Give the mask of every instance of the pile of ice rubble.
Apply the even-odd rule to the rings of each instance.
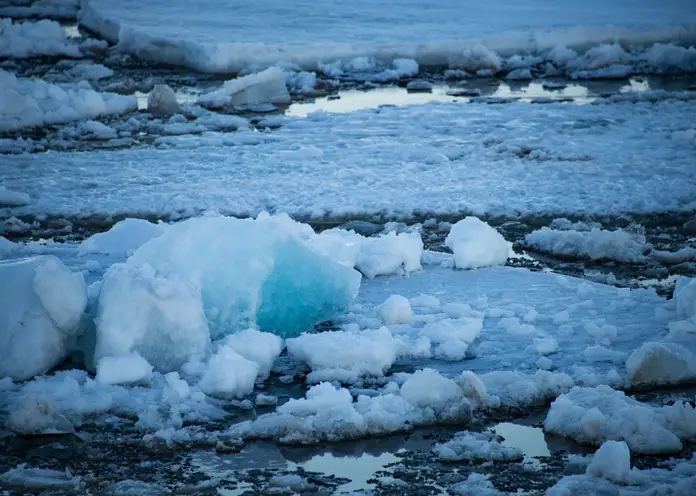
[[[95,259],[84,262],[85,273],[72,270],[51,254],[15,258],[30,247],[4,241],[0,251],[0,300],[3,304],[0,316],[0,405],[10,430],[28,433],[70,430],[87,422],[101,422],[114,415],[134,417],[147,442],[236,444],[255,439],[304,444],[385,434],[437,423],[468,424],[475,409],[522,408],[554,400],[545,425],[546,430],[596,445],[609,440],[624,440],[635,453],[667,453],[679,451],[683,442],[696,440],[694,407],[682,402],[658,408],[638,402],[607,386],[678,384],[696,380],[693,332],[696,328],[696,280],[680,279],[673,301],[667,302],[645,291],[606,289],[618,299],[609,308],[635,313],[638,320],[646,320],[635,304],[650,305],[670,334],[628,326],[625,333],[602,320],[586,321],[582,332],[574,328],[570,315],[595,303],[586,296],[602,286],[511,268],[480,268],[506,263],[508,244],[496,230],[474,217],[455,223],[446,241],[454,255],[424,252],[419,232],[405,232],[366,237],[337,228],[316,234],[310,227],[281,216],[260,215],[256,220],[208,216],[168,225],[129,219],[81,243],[77,258],[100,256],[106,272]],[[223,419],[225,404],[247,409],[276,405],[278,397],[253,391],[273,372],[285,383],[303,377],[311,385],[304,398],[291,400],[254,419],[211,434],[199,424]],[[510,305],[525,314],[488,305],[485,294],[494,299],[502,284],[515,294],[522,281],[543,300],[554,292],[569,305],[566,311],[546,313],[557,307]],[[516,458],[517,454],[499,449],[494,438],[460,437],[440,453],[444,458],[461,459],[461,447],[486,445],[490,457]],[[435,368],[386,375],[396,360],[428,358]],[[42,376],[67,356],[82,358],[95,377],[82,369]],[[441,294],[480,294],[465,301],[442,303],[433,295],[421,294],[425,286]],[[584,358],[596,367],[593,372],[571,365],[585,346]],[[309,333],[315,324],[332,319],[337,330]],[[438,363],[462,364],[456,368],[436,370]],[[597,303],[609,295],[599,291]],[[554,278],[552,290],[543,289]]]

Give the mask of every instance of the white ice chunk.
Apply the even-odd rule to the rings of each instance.
[[[432,450],[441,460],[446,462],[473,461],[488,461],[505,462],[521,460],[524,457],[522,451],[518,448],[503,445],[496,435],[490,432],[483,432],[479,433],[467,431],[457,432],[454,438],[445,443],[435,445]]]
[[[252,392],[259,370],[258,364],[245,358],[227,346],[221,346],[211,358],[204,373],[199,385],[204,392],[211,395],[235,397],[244,397]]]
[[[40,256],[12,261],[0,261],[0,378],[11,377],[16,380],[24,380],[46,372],[64,358],[69,342],[78,331],[80,322],[87,303],[87,290],[82,274],[71,272],[54,256]]]
[[[677,384],[696,380],[696,355],[681,345],[674,343],[652,343],[645,344],[633,352],[625,363],[629,380],[634,385],[648,384],[657,385]]]
[[[112,93],[99,93],[91,89],[87,89],[77,86],[69,87],[53,85],[40,80],[19,79],[13,74],[0,70],[0,131],[14,131],[29,127],[38,127],[107,115],[124,113],[137,110],[137,98],[132,95],[120,95]]]
[[[496,265],[504,265],[508,259],[509,247],[503,236],[490,226],[476,217],[467,217],[453,225],[445,241],[446,245],[453,251],[455,259],[455,267],[462,269],[468,269]]]
[[[4,186],[0,185],[0,206],[22,206],[27,205],[30,201],[30,197],[26,193],[15,191],[9,189]]]
[[[438,411],[443,411],[450,408],[458,407],[462,400],[466,401],[462,390],[456,382],[443,376],[433,369],[423,369],[415,372],[407,379],[401,387],[401,396],[410,403],[420,408],[432,408]]]
[[[7,18],[0,18],[0,57],[17,58],[25,58],[37,56],[64,56],[76,58],[83,57],[78,46],[66,37],[65,30],[57,21],[43,20],[36,22],[14,22]]]
[[[409,324],[413,319],[413,314],[409,300],[401,295],[392,295],[379,307],[379,314],[382,320],[386,325],[399,324]]]
[[[284,73],[281,69],[274,67],[261,72],[238,78],[225,82],[221,88],[210,93],[205,94],[199,97],[198,101],[200,105],[217,108],[233,106],[238,107],[250,106],[268,103],[276,104],[289,103],[290,97],[286,86]]]
[[[312,373],[308,377],[309,382],[317,382],[331,380],[337,380],[348,383],[355,382],[363,375],[382,376],[397,358],[397,343],[387,328],[383,327],[379,329],[371,329],[356,333],[345,331],[330,331],[318,333],[304,334],[296,338],[286,340],[288,352],[293,358],[306,362],[312,369]]]
[[[490,480],[490,475],[475,472],[471,472],[468,476],[466,480],[458,483],[450,487],[449,491],[456,495],[467,496],[502,496],[507,493],[499,492],[493,485]]]
[[[103,254],[127,256],[151,239],[160,236],[164,231],[166,226],[159,224],[154,224],[146,220],[129,218],[118,222],[111,227],[107,232],[94,234],[82,242],[79,249],[79,254],[99,253]]]
[[[600,477],[615,482],[625,482],[629,473],[631,468],[630,461],[630,452],[627,444],[622,441],[614,441],[610,440],[603,443],[593,456],[586,470],[587,475],[594,477]]]
[[[573,231],[557,230],[544,227],[526,235],[525,244],[538,250],[558,255],[596,260],[607,259],[625,262],[643,262],[647,260],[645,254],[650,248],[644,236],[621,229],[613,231],[593,228],[589,231]]]
[[[692,319],[696,318],[696,278],[690,278],[682,277],[678,279],[674,292],[674,298],[677,308],[677,317],[681,319]]]
[[[173,89],[169,86],[165,84],[159,84],[154,86],[147,99],[147,111],[157,117],[164,118],[168,118],[181,112],[180,106],[176,99],[176,96]]]
[[[274,362],[283,349],[283,339],[275,334],[260,331],[251,328],[228,336],[221,343],[230,348],[246,359],[256,363],[259,367],[259,377],[266,378],[269,374]]]
[[[666,410],[658,409],[629,398],[622,391],[616,391],[607,386],[599,386],[595,388],[573,388],[570,392],[559,397],[553,402],[545,420],[544,427],[546,431],[573,438],[579,442],[599,444],[607,440],[625,440],[632,452],[653,454],[677,452],[682,449],[682,443],[665,417]]]
[[[99,384],[110,385],[120,384],[124,385],[148,383],[152,377],[153,367],[143,357],[136,353],[127,355],[107,357],[101,358],[97,364],[97,371],[96,380]]]
[[[3,485],[18,489],[22,489],[26,491],[37,492],[56,490],[65,491],[71,493],[79,491],[81,483],[80,477],[70,475],[69,470],[61,471],[39,468],[27,467],[25,463],[9,470],[0,476],[0,481]]]
[[[399,233],[391,232],[386,235],[374,238],[368,238],[363,241],[357,260],[356,268],[370,279],[379,275],[406,274],[422,269],[420,260],[423,250],[423,243],[419,233]]]
[[[483,319],[479,318],[462,317],[455,319],[444,319],[428,324],[421,330],[420,335],[427,337],[430,341],[433,348],[432,352],[434,357],[443,359],[456,361],[463,360],[469,347],[480,334],[483,326]]]

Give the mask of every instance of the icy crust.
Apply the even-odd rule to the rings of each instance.
[[[30,201],[30,197],[26,193],[15,191],[9,189],[4,186],[0,185],[0,206],[5,207],[11,207],[27,205]]]
[[[531,66],[586,78],[624,76],[633,70],[693,72],[695,54],[678,45],[691,46],[696,38],[693,25],[683,25],[695,7],[687,0],[671,0],[659,9],[647,0],[636,3],[630,10],[595,0],[579,5],[564,5],[565,16],[551,12],[540,5],[523,5],[509,0],[495,7],[484,4],[473,7],[445,0],[435,2],[392,0],[379,7],[364,0],[349,5],[333,0],[318,12],[309,1],[297,2],[290,13],[282,1],[265,2],[263,8],[253,3],[240,2],[222,5],[212,0],[201,2],[193,14],[184,2],[150,1],[145,5],[135,0],[114,3],[103,0],[87,0],[80,13],[80,23],[118,45],[121,50],[154,61],[186,66],[199,71],[229,73],[262,69],[278,64],[312,70],[323,69],[333,77],[346,73],[377,72],[387,69],[393,60],[407,58],[423,65],[449,66],[474,73],[484,70],[490,74],[503,70],[521,74]],[[168,23],[157,22],[166,15]],[[456,33],[467,33],[466,38]]]
[[[671,460],[665,464],[669,467],[640,470],[631,466],[630,454],[624,444],[608,440],[593,456],[584,475],[573,475],[564,477],[547,492],[547,496],[568,496],[584,494],[614,494],[620,496],[635,496],[647,494],[672,495],[693,494],[696,489],[696,454],[689,460]]]
[[[66,492],[79,490],[81,487],[81,478],[77,476],[72,476],[68,468],[64,472],[47,469],[28,467],[24,463],[0,475],[0,481],[5,485],[17,490],[36,491],[42,491],[61,490]]]
[[[696,102],[665,101],[627,105],[535,105],[512,103],[502,106],[441,103],[360,111],[341,115],[312,114],[305,119],[287,118],[280,129],[268,134],[244,129],[236,133],[205,133],[191,137],[166,137],[157,149],[134,149],[104,153],[89,152],[52,154],[34,154],[15,157],[5,165],[6,187],[29,193],[32,204],[18,209],[12,214],[98,215],[133,214],[180,219],[210,210],[230,215],[249,216],[263,210],[282,211],[304,219],[362,217],[377,214],[392,218],[432,214],[529,216],[543,215],[646,213],[693,210],[696,171],[692,166],[693,144],[674,136],[694,127],[682,117],[696,112]],[[623,147],[606,146],[621,140]],[[108,185],[102,178],[109,171]],[[97,182],[98,188],[84,187]],[[623,194],[615,194],[618,184]],[[79,168],[81,175],[70,173]]]
[[[48,371],[62,360],[72,342],[79,333],[82,316],[87,304],[87,289],[82,273],[72,273],[54,256],[40,256],[14,261],[0,261],[0,378],[10,377],[15,380],[25,380]]]
[[[63,56],[81,59],[82,55],[77,44],[67,38],[65,31],[59,23],[47,20],[35,22],[14,22],[10,19],[0,17],[0,56],[10,58],[27,58],[37,56]],[[0,8],[0,16],[2,15],[2,8]]]
[[[127,96],[110,93],[99,93],[91,89],[89,85],[60,86],[46,83],[40,80],[20,79],[7,71],[0,71],[0,132],[15,131],[25,128],[38,127],[107,115],[126,113],[137,109],[137,102],[135,96]]]
[[[544,429],[548,432],[570,437],[581,443],[600,444],[608,440],[624,440],[632,452],[653,454],[678,452],[683,448],[682,441],[696,441],[696,411],[689,403],[680,401],[672,405],[656,407],[633,400],[620,391],[616,391],[607,386],[599,386],[595,388],[584,388],[576,387],[553,402],[544,423]]]

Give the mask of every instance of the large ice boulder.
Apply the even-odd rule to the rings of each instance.
[[[640,385],[644,384],[659,385],[676,384],[696,380],[696,355],[678,343],[657,343],[653,342],[645,344],[633,352],[626,362],[628,377],[632,385]]]
[[[283,216],[260,215],[258,219],[238,219],[223,217],[195,218],[171,226],[160,236],[145,243],[125,263],[112,266],[105,275],[98,301],[96,358],[137,352],[158,370],[166,372],[176,370],[186,363],[203,360],[209,355],[210,342],[252,327],[284,337],[297,335],[347,310],[359,288],[361,277],[358,272],[314,251],[305,242],[306,237],[315,233],[308,227]]]
[[[462,269],[469,269],[497,265],[504,265],[508,259],[509,247],[503,236],[492,227],[476,217],[467,217],[453,225],[445,241],[446,245],[453,251],[456,267]]]
[[[285,104],[291,101],[286,85],[285,76],[282,70],[276,67],[272,67],[261,72],[252,74],[227,81],[218,90],[199,96],[198,103],[206,107],[215,108],[251,106],[270,103],[275,104]]]
[[[69,344],[79,331],[82,316],[87,304],[87,288],[82,274],[70,271],[54,256],[40,256],[10,261],[0,261],[0,378],[10,377],[15,380],[24,380],[46,372],[56,365],[66,356]]]

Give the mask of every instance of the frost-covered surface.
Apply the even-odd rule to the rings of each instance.
[[[442,460],[447,462],[470,461],[495,461],[499,462],[508,461],[517,461],[522,459],[523,455],[522,451],[514,447],[504,446],[494,433],[486,432],[476,433],[476,432],[463,431],[456,434],[454,438],[446,443],[436,444],[433,448],[433,452]]]
[[[586,474],[566,476],[546,492],[548,496],[568,496],[578,494],[616,494],[620,496],[630,496],[648,494],[672,494],[676,495],[687,494],[693,494],[696,487],[696,454],[689,460],[672,460],[668,462],[669,468],[658,468],[639,470],[630,466],[630,456],[626,451],[614,444],[607,447],[608,442],[596,453],[591,461]]]
[[[0,132],[14,131],[30,127],[42,127],[48,125],[95,117],[129,112],[137,109],[137,102],[135,96],[127,96],[110,93],[99,93],[88,87],[77,85],[62,87],[34,79],[20,79],[8,72],[0,71]]]
[[[4,166],[4,186],[29,193],[33,203],[12,213],[28,212],[71,215],[133,213],[181,217],[212,209],[226,214],[255,215],[262,210],[282,211],[305,217],[352,217],[379,213],[391,216],[412,216],[415,212],[484,214],[519,215],[686,211],[695,209],[696,171],[693,167],[693,144],[674,138],[673,133],[693,127],[682,117],[696,112],[696,102],[666,101],[608,106],[551,104],[466,105],[451,103],[367,110],[341,115],[314,114],[305,119],[285,118],[283,127],[269,134],[247,131],[226,134],[206,133],[192,137],[174,136],[159,140],[161,149],[135,149],[105,153],[36,154],[16,157]],[[98,187],[84,188],[86,182],[97,183]],[[621,141],[621,147],[607,145]]]
[[[656,43],[682,42],[688,45],[694,41],[693,26],[682,24],[695,13],[690,0],[670,0],[658,6],[649,0],[638,0],[628,9],[620,2],[607,3],[595,0],[578,4],[565,2],[562,9],[551,10],[542,2],[523,3],[512,1],[473,4],[443,0],[433,2],[393,0],[378,5],[365,0],[348,3],[332,0],[319,9],[309,0],[296,1],[291,7],[279,0],[262,3],[202,1],[193,13],[184,1],[151,0],[145,4],[136,0],[126,0],[116,3],[105,0],[89,0],[81,13],[80,22],[113,42],[117,42],[122,50],[156,61],[176,64],[211,72],[232,72],[261,69],[277,63],[292,64],[311,70],[321,65],[358,60],[352,73],[362,71],[373,57],[387,67],[395,58],[411,58],[422,64],[437,64],[470,70],[497,70],[504,66],[518,70],[543,61],[553,61],[569,72],[608,70],[627,64],[657,65],[657,69],[693,67],[693,56],[682,59],[666,56]],[[601,45],[621,42],[626,46],[642,48],[637,56],[617,45]]]
[[[12,260],[0,261],[0,378],[10,377],[16,380],[26,380],[38,374],[46,373],[65,357],[70,342],[80,330],[79,325],[87,303],[87,289],[81,273],[73,273],[53,256],[39,256],[16,261]]]
[[[0,17],[0,57],[15,58],[27,58],[37,56],[64,56],[76,58],[82,57],[79,47],[74,41],[67,38],[65,31],[59,23],[47,20],[43,20],[36,22],[14,22],[10,19]],[[3,11],[0,7],[0,16]]]
[[[557,230],[542,226],[542,228],[526,235],[524,242],[528,246],[540,251],[563,256],[577,258],[588,258],[592,260],[601,260],[605,259],[623,262],[639,263],[647,261],[646,253],[650,250],[651,246],[647,243],[644,235],[621,229],[611,231],[593,227],[590,231]]]
[[[509,249],[505,238],[493,228],[476,217],[467,217],[453,225],[445,241],[446,245],[453,251],[455,266],[461,269],[469,269],[497,265],[504,265],[507,260]]]
[[[687,402],[679,401],[672,405],[657,407],[642,403],[628,397],[621,391],[616,391],[607,386],[599,386],[595,388],[574,388],[554,401],[544,423],[545,431],[573,438],[580,443],[600,444],[607,440],[624,440],[633,452],[642,453],[666,453],[679,452],[682,448],[682,440],[693,442],[696,438],[696,410]]]

